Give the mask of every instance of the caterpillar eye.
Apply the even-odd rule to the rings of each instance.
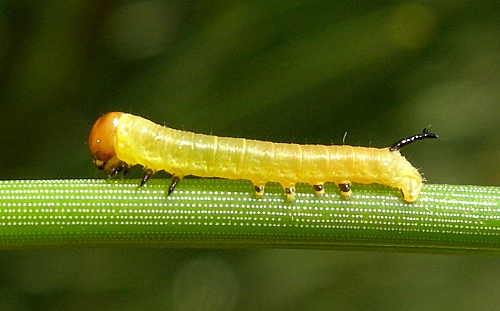
[[[90,133],[88,143],[89,149],[93,157],[95,165],[100,169],[109,172],[111,172],[118,161],[114,146],[114,142],[116,138],[116,133],[119,117],[123,114],[120,112],[111,112],[100,117],[93,126]]]

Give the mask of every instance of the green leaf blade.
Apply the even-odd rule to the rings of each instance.
[[[285,202],[282,190],[275,184],[267,185],[264,199],[254,199],[250,182],[218,179],[185,179],[170,197],[164,196],[169,180],[155,179],[139,190],[137,180],[74,180],[26,180],[0,181],[0,249],[20,248],[107,247],[192,247],[215,248],[253,248],[262,247],[285,248],[387,250],[443,253],[454,252],[494,255],[500,254],[500,187],[446,185],[425,185],[419,200],[411,204],[404,202],[397,190],[378,185],[354,185],[352,200],[342,200],[334,185],[327,185],[327,194],[322,198],[315,197],[310,186],[298,184],[296,202]]]

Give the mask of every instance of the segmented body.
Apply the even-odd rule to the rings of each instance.
[[[265,183],[276,182],[281,184],[285,190],[289,200],[293,200],[295,184],[300,182],[313,185],[320,196],[324,192],[323,183],[330,182],[339,184],[343,196],[347,197],[351,194],[350,187],[351,182],[367,184],[377,183],[401,189],[404,200],[411,202],[416,200],[421,189],[423,180],[417,169],[396,150],[389,148],[376,148],[345,146],[306,145],[279,143],[238,138],[220,137],[195,133],[167,128],[140,117],[123,113],[114,113],[112,118],[116,127],[116,132],[112,142],[116,154],[115,165],[142,165],[149,174],[146,179],[153,173],[159,170],[164,170],[178,177],[177,181],[187,175],[249,180],[254,184],[257,196],[263,196]],[[95,161],[103,161],[97,158],[94,152]]]

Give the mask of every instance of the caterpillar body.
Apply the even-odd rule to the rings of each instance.
[[[360,147],[344,145],[306,145],[277,143],[240,138],[220,137],[177,130],[158,125],[144,118],[121,112],[111,112],[101,116],[95,123],[89,135],[89,146],[95,165],[112,176],[121,171],[126,172],[130,166],[143,165],[144,171],[141,186],[157,171],[164,170],[174,177],[167,194],[172,193],[179,181],[186,175],[193,175],[203,177],[216,177],[232,179],[247,179],[253,183],[257,197],[263,197],[265,185],[269,182],[278,182],[284,189],[288,200],[293,202],[296,182],[307,183],[313,186],[317,195],[324,195],[324,183],[331,182],[338,184],[343,198],[349,198],[351,194],[351,182],[366,184],[376,183],[400,189],[405,201],[412,202],[416,200],[422,187],[423,179],[416,168],[400,154],[399,149],[408,144],[424,138],[437,138],[436,134],[428,133],[425,128],[422,133],[401,140],[387,148]]]

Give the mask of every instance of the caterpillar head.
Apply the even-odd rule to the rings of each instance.
[[[114,145],[119,118],[124,113],[120,112],[110,112],[100,117],[93,126],[90,132],[88,143],[89,148],[93,158],[94,164],[100,169],[112,174],[118,170],[120,170],[121,162],[117,157]]]

